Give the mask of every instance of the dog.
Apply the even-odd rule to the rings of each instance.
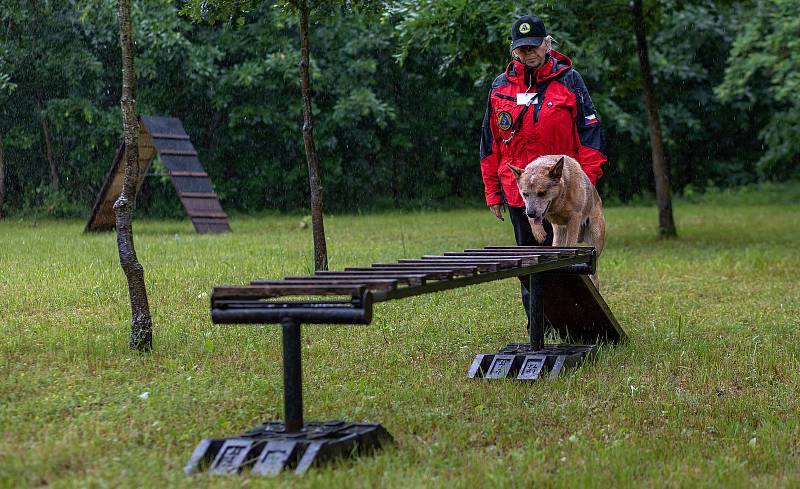
[[[597,191],[576,160],[566,155],[547,155],[535,159],[523,169],[507,164],[510,170],[514,173],[519,190],[525,203],[525,212],[529,219],[534,237],[538,242],[543,242],[547,235],[541,223],[546,217],[553,225],[553,246],[576,246],[580,240],[595,247],[598,259],[603,250],[605,239],[605,222],[603,213],[602,202]],[[599,281],[596,274],[590,277],[599,291]]]

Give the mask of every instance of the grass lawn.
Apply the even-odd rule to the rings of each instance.
[[[648,207],[607,208],[607,249],[600,263],[603,294],[630,337],[629,344],[603,350],[596,361],[559,379],[532,383],[469,381],[464,374],[476,353],[491,352],[526,335],[515,279],[377,305],[371,326],[305,326],[303,341],[306,420],[380,421],[398,442],[380,454],[312,470],[305,476],[254,477],[184,476],[180,470],[201,438],[236,435],[265,420],[282,418],[281,343],[277,326],[213,326],[209,316],[209,293],[213,285],[312,272],[311,234],[297,216],[234,217],[229,236],[197,236],[188,221],[136,221],[136,247],[145,271],[155,325],[155,350],[144,356],[128,351],[129,305],[113,234],[83,235],[80,221],[0,221],[0,486],[107,487],[271,487],[596,487],[649,486],[800,487],[800,280],[800,203],[793,199],[755,199],[735,196],[696,203],[679,202],[675,208],[680,240],[656,240],[656,211]],[[482,210],[326,217],[331,269],[495,244],[513,244],[510,222],[499,223]],[[798,194],[796,187],[773,190],[777,195]]]

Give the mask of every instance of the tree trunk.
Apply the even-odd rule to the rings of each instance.
[[[318,165],[313,133],[313,122],[311,100],[311,90],[309,70],[309,38],[308,34],[309,10],[307,0],[302,0],[300,6],[301,22],[300,26],[301,42],[301,59],[300,63],[301,89],[304,119],[303,128],[303,135],[309,173],[312,225],[313,234],[315,270],[328,270],[328,263],[323,218],[322,189],[318,169]]]
[[[123,121],[125,170],[122,191],[114,206],[116,219],[117,239],[120,263],[127,279],[132,315],[132,325],[130,343],[130,348],[145,351],[152,348],[152,321],[147,296],[143,268],[137,259],[134,246],[132,226],[132,218],[139,178],[138,151],[138,118],[135,99],[135,82],[133,40],[131,17],[131,0],[118,0],[118,16],[122,57],[122,78],[123,82],[121,104]]]
[[[43,100],[44,98],[42,91],[39,89],[36,96],[37,107],[41,117],[41,123],[44,136],[46,157],[49,165],[50,183],[53,192],[60,192],[60,181],[57,167],[54,158],[52,143],[52,139],[47,121]]]
[[[3,136],[4,135],[0,134],[0,220],[5,218],[4,211],[5,195],[6,191],[5,186],[5,174]]]
[[[673,217],[669,176],[669,169],[664,150],[661,127],[659,122],[658,107],[654,89],[647,44],[644,19],[641,0],[632,0],[631,7],[634,19],[634,27],[637,45],[645,102],[648,114],[648,122],[650,135],[657,204],[659,212],[659,235],[665,238],[676,237],[677,233]]]

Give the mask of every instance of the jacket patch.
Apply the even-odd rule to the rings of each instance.
[[[498,125],[501,130],[508,131],[512,127],[513,119],[511,115],[508,111],[503,111],[498,114],[497,119]]]

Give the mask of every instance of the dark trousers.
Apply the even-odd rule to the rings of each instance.
[[[517,246],[551,246],[553,241],[553,229],[551,224],[546,220],[543,221],[543,226],[547,233],[547,237],[544,243],[538,243],[533,236],[528,218],[525,214],[525,208],[507,206],[509,214],[514,230]],[[529,276],[521,276],[521,294],[523,306],[530,325],[530,296],[527,288]]]

